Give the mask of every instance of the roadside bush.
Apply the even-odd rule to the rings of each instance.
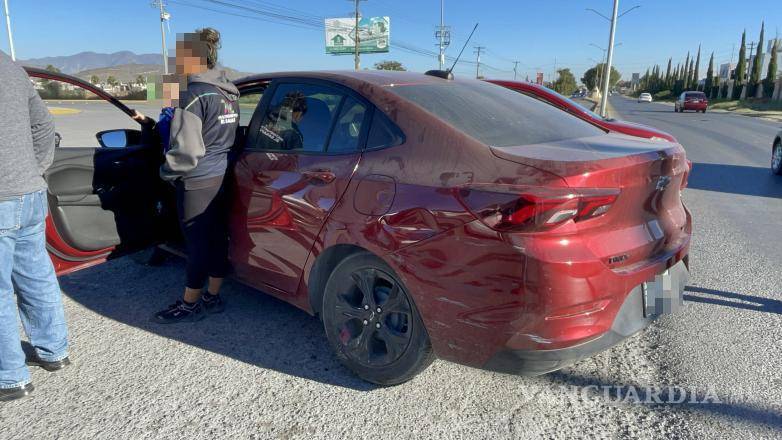
[[[653,95],[653,98],[655,101],[669,99],[672,95],[670,90],[663,90]]]

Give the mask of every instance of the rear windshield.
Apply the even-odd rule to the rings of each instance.
[[[686,92],[686,97],[693,98],[698,98],[702,99],[706,97],[704,93],[702,92],[688,92],[687,94]]]
[[[397,86],[389,89],[403,98],[413,102],[464,133],[490,146],[502,147],[554,142],[568,139],[602,135],[604,131],[551,105],[501,86],[481,81],[445,82],[441,84],[426,84]]]

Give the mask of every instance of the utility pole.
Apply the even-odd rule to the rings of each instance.
[[[367,1],[365,0],[347,0],[354,3],[355,23],[355,34],[354,41],[355,45],[354,58],[354,66],[356,71],[360,71],[360,34],[359,30],[360,14],[360,9],[359,5],[361,1]]]
[[[444,0],[441,0],[441,7],[440,24],[435,32],[435,36],[438,41],[439,53],[438,59],[439,61],[439,69],[443,70],[445,66],[445,50],[450,44],[451,37],[450,26],[445,26],[444,19]]]
[[[484,46],[475,46],[475,52],[477,56],[476,61],[477,62],[476,67],[476,78],[477,80],[480,76],[480,63],[481,63],[480,59],[481,51],[482,51],[487,48]]]
[[[517,70],[519,62],[520,61],[514,61],[514,66],[513,70],[514,74],[514,81],[518,80],[517,79]]]
[[[164,72],[167,76],[169,74],[168,65],[168,54],[167,50],[166,41],[165,22],[170,19],[170,14],[165,11],[165,0],[155,0],[151,6],[155,8],[159,8],[160,14],[161,39],[162,47],[162,53]]]
[[[754,70],[754,63],[753,52],[755,47],[757,46],[755,42],[750,42],[748,45],[750,48],[749,63],[752,63],[753,65],[748,64],[747,67],[747,71],[750,72],[753,68]],[[752,74],[748,75],[751,76],[751,75]]]
[[[606,117],[606,109],[607,105],[608,91],[610,84],[610,80],[613,57],[614,44],[615,38],[616,26],[618,15],[619,0],[614,0],[613,12],[611,22],[607,55],[607,60],[605,68],[605,74],[603,80],[603,93],[601,97],[600,114],[601,116]]]
[[[10,50],[10,54],[13,61],[16,61],[15,50],[13,40],[11,25],[9,8],[8,4],[8,0],[4,0],[5,13],[6,19],[6,24],[9,43]]]

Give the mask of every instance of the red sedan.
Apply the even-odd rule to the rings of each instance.
[[[705,94],[706,93],[695,91],[686,91],[679,96],[675,102],[675,112],[682,112],[689,110],[705,113],[708,107],[708,99]]]
[[[510,373],[539,374],[553,371],[612,345],[648,326],[654,319],[679,307],[687,277],[692,218],[680,199],[689,171],[684,150],[679,144],[645,140],[606,131],[540,101],[480,80],[448,80],[420,74],[381,72],[316,72],[258,75],[235,82],[243,94],[241,130],[232,167],[231,260],[238,280],[321,317],[329,343],[339,359],[360,377],[378,384],[397,384],[413,378],[437,357],[472,366]],[[60,147],[48,175],[49,191],[48,246],[58,271],[65,274],[163,239],[171,241],[168,190],[156,177],[162,150],[137,130],[113,130],[96,134],[103,148]],[[292,93],[305,95],[308,109],[296,127],[303,142],[287,146],[284,98]],[[91,85],[71,77],[30,69],[31,76],[61,80],[109,98]],[[132,111],[114,99],[119,111]]]
[[[519,92],[546,102],[570,113],[586,121],[608,130],[633,136],[656,140],[664,140],[670,142],[678,142],[673,136],[663,131],[645,125],[604,118],[562,95],[541,85],[525,82],[501,80],[489,80],[487,81]]]

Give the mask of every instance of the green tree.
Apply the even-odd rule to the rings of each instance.
[[[100,82],[100,78],[96,75],[92,75],[90,78],[90,83],[94,84],[98,84]]]
[[[374,67],[377,70],[406,71],[407,70],[400,62],[391,60],[387,60],[389,61],[384,61],[376,63]]]
[[[50,64],[46,66],[45,70],[50,72],[57,73],[61,73],[60,69],[59,69],[54,66]]]
[[[700,44],[698,50],[693,75],[693,81],[692,86],[697,90],[698,90],[699,80],[699,69],[701,61],[701,47]]]
[[[669,58],[666,71],[665,78],[664,77],[665,88],[670,90],[671,88],[672,63],[672,58]]]
[[[765,91],[767,96],[771,96],[773,92],[775,83],[777,77],[778,65],[778,52],[781,48],[780,47],[780,39],[775,39],[772,49],[771,58],[768,69],[765,81]]]
[[[710,57],[709,64],[705,81],[705,85],[704,90],[710,98],[712,95],[712,90],[714,86],[713,80],[714,78],[714,53],[712,52]]]
[[[753,89],[761,84],[762,74],[763,55],[764,31],[764,23],[763,21],[760,33],[759,40],[756,53],[754,59],[753,63],[753,67],[750,78],[750,84]]]
[[[746,31],[742,32],[742,37],[741,44],[739,54],[739,58],[735,73],[736,86],[740,86],[744,84],[746,80],[746,68],[747,70],[746,61]]]
[[[684,65],[685,70],[683,78],[684,82],[683,86],[684,86],[685,89],[689,87],[690,69],[690,55],[689,51],[688,51],[686,59]]]
[[[113,76],[108,76],[107,80],[106,78],[106,83],[110,86],[114,86],[118,83],[115,77]]]
[[[553,89],[559,93],[567,96],[575,92],[578,88],[575,77],[568,68],[563,69],[559,69],[557,72],[559,77],[554,81]]]
[[[41,83],[43,85],[44,89],[40,96],[46,99],[55,99],[60,97],[62,93],[62,84],[58,81],[43,80]],[[46,66],[45,70],[54,73],[60,73],[61,70],[50,64]]]
[[[602,77],[601,73],[604,71],[605,63],[601,63],[587,70],[581,79],[581,82],[590,90],[594,89],[597,84],[598,77]],[[609,88],[613,87],[621,78],[621,73],[612,66],[609,81]],[[602,89],[602,83],[600,86]]]
[[[144,76],[142,75],[138,75],[135,82],[136,84],[141,85],[146,83],[146,80]]]

